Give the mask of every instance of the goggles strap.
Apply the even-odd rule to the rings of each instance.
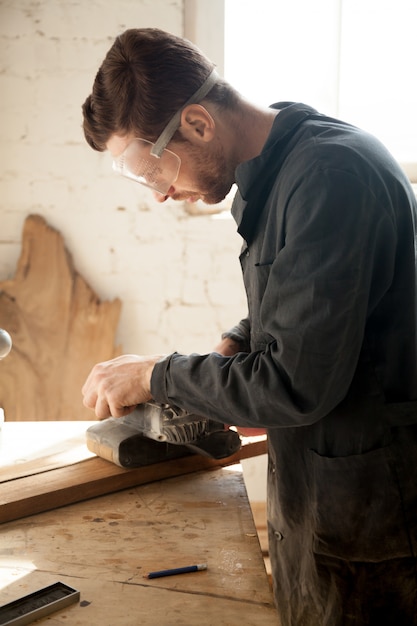
[[[212,71],[204,82],[200,87],[173,116],[168,123],[154,144],[151,151],[151,155],[159,158],[180,125],[181,115],[184,108],[190,104],[198,103],[200,101],[206,96],[218,80],[219,76],[214,68]]]

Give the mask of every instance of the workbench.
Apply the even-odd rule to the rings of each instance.
[[[0,524],[0,606],[58,581],[80,591],[80,601],[36,623],[52,626],[154,626],[279,626],[240,466],[210,467],[144,484],[131,484],[130,476],[138,476],[139,470],[124,470],[86,453],[86,459],[61,462],[59,453],[54,460],[50,447],[43,445],[46,470],[35,473],[33,458],[24,458],[16,464],[16,480],[10,476],[10,461],[5,468],[5,453],[10,453],[10,432],[15,437],[19,428],[25,429],[25,423],[8,427],[6,422],[2,431],[3,471],[7,479],[0,484],[0,521],[2,504],[2,486],[7,497],[9,486],[29,479],[47,486],[49,474],[82,466],[86,468],[100,462],[118,471],[128,486],[113,492],[91,497],[80,492],[78,500],[65,506],[54,479],[48,508],[42,495],[43,512],[23,516]],[[144,577],[151,571],[192,565],[206,562],[208,570],[150,580]],[[77,458],[84,455],[72,435],[69,439]],[[89,424],[77,422],[77,429],[85,429]],[[25,477],[25,463],[29,477]],[[54,496],[59,505],[55,508]]]

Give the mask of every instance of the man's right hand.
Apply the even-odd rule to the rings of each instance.
[[[86,407],[94,410],[100,420],[111,416],[116,417],[121,417],[128,414],[138,405],[151,400],[150,381],[154,365],[160,359],[161,355],[146,356],[132,355],[123,355],[95,365],[91,371],[82,389],[84,398],[83,402]]]

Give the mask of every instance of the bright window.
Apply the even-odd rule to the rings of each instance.
[[[225,0],[225,77],[244,95],[260,104],[268,105],[279,100],[302,101],[329,115],[337,116],[361,127],[379,137],[404,166],[413,180],[417,182],[417,93],[416,50],[417,0],[309,0]]]

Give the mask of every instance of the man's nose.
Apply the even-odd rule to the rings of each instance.
[[[174,187],[171,186],[169,189],[167,194],[165,194],[165,195],[159,192],[154,191],[153,194],[156,201],[160,203],[165,202],[170,196],[174,190]]]
[[[160,203],[165,202],[168,198],[169,197],[168,195],[164,195],[158,192],[154,191],[153,193],[152,191],[155,200]]]

